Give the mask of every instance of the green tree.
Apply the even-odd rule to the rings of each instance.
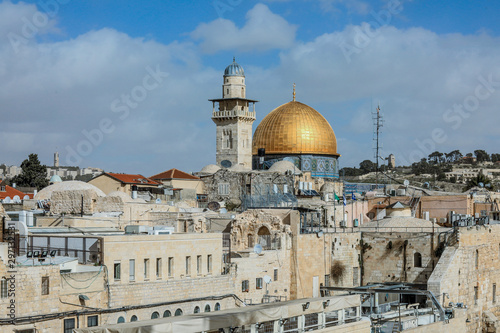
[[[455,150],[451,152],[450,153],[452,157],[452,160],[453,162],[457,162],[462,159],[463,155],[459,150]]]
[[[496,153],[492,154],[491,155],[491,161],[494,162],[500,161],[500,154]]]
[[[475,157],[476,155],[477,162],[491,161],[490,160],[490,155],[484,150],[475,150],[474,153]]]
[[[438,164],[442,162],[443,158],[443,153],[441,153],[437,151],[431,153],[428,157],[429,162],[432,162],[434,164]]]
[[[365,160],[360,163],[360,170],[365,174],[367,173],[376,171],[376,164],[373,162],[369,160]]]
[[[24,160],[21,165],[22,171],[20,175],[15,176],[12,180],[12,182],[20,186],[31,187],[35,187],[39,190],[48,185],[47,172],[47,167],[41,164],[38,158],[37,154],[30,154],[28,159]]]

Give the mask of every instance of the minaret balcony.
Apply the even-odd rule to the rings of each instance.
[[[214,111],[212,116],[213,120],[215,118],[229,118],[240,117],[249,118],[255,120],[256,118],[256,112],[254,111],[238,110],[222,110],[220,111]]]

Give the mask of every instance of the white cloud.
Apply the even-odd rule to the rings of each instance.
[[[323,11],[330,12],[340,13],[341,11],[338,7],[345,7],[348,12],[352,12],[356,14],[365,15],[369,13],[371,9],[371,7],[369,3],[365,1],[355,0],[319,0],[320,7]]]
[[[263,51],[273,49],[286,49],[293,45],[297,28],[296,26],[290,24],[280,16],[271,12],[267,6],[262,4],[258,4],[247,13],[245,25],[239,29],[235,23],[229,20],[220,18],[208,23],[202,23],[191,33],[191,37],[195,40],[201,40],[201,47],[203,51],[210,54],[225,50],[254,51]]]
[[[299,100],[316,105],[342,137],[371,146],[371,120],[368,116],[372,110],[366,104],[360,109],[359,104],[373,99],[375,106],[380,99],[382,109],[385,114],[386,122],[383,132],[385,150],[395,153],[400,159],[409,162],[419,155],[426,156],[434,150],[450,151],[456,149],[473,150],[489,140],[483,140],[485,131],[495,134],[496,124],[500,119],[500,115],[496,110],[500,100],[500,70],[497,65],[500,61],[500,38],[482,34],[464,36],[459,34],[440,35],[421,28],[403,30],[390,26],[383,27],[376,31],[371,30],[375,37],[360,37],[366,26],[348,26],[342,31],[325,34],[308,43],[299,44],[281,54],[281,64],[275,71],[281,80],[291,82],[296,80]],[[481,76],[486,79],[492,74],[494,92],[479,102],[478,106],[466,119],[456,112],[445,114],[456,104],[463,104],[469,96],[474,96]],[[355,160],[362,160],[371,156],[361,156],[355,151],[345,152],[340,144],[339,151],[343,156],[342,165],[356,164]],[[357,47],[347,60],[339,45],[343,42]],[[446,140],[437,140],[432,138],[433,129],[442,129]],[[493,152],[498,149],[492,140],[485,148]],[[347,127],[334,127],[338,122],[351,124]],[[365,133],[364,137],[359,135],[361,128]],[[356,44],[357,39],[365,42]],[[484,88],[478,88],[486,95]],[[465,145],[463,136],[468,138]],[[495,141],[500,139],[496,134]]]
[[[380,102],[386,121],[382,136],[385,152],[396,154],[397,161],[408,160],[423,143],[429,143],[433,129],[442,128],[447,139],[428,147],[445,152],[459,148],[464,153],[478,148],[497,153],[500,93],[500,85],[493,84],[494,93],[479,102],[479,107],[466,118],[447,122],[443,117],[454,106],[475,95],[479,76],[500,83],[500,39],[486,34],[466,35],[442,35],[420,28],[403,30],[388,26],[368,31],[375,36],[366,38],[361,32],[367,26],[348,26],[344,30],[326,33],[310,41],[295,42],[296,27],[290,24],[263,5],[258,5],[248,12],[246,24],[239,29],[232,21],[218,20],[199,26],[190,36],[200,43],[204,52],[212,53],[233,48],[242,51],[281,49],[279,61],[241,64],[245,69],[248,97],[262,101],[257,106],[257,123],[272,109],[292,99],[292,83],[297,82],[297,99],[319,110],[331,124],[337,135],[341,165],[357,165],[361,161],[372,157],[371,102]],[[149,175],[175,167],[194,172],[215,161],[215,126],[210,119],[212,106],[206,99],[219,97],[223,68],[208,68],[203,66],[203,53],[195,42],[173,42],[167,45],[141,38],[134,38],[113,29],[99,29],[62,42],[41,42],[34,38],[16,54],[7,39],[0,40],[0,98],[2,125],[0,132],[2,162],[19,165],[31,152],[37,152],[44,163],[51,163],[52,154],[58,147],[64,164],[67,145],[76,150],[81,142],[90,140],[82,133],[98,129],[101,119],[109,119],[113,128],[81,161],[80,165],[103,167],[108,171],[137,172]],[[158,87],[147,92],[147,97],[129,109],[129,115],[124,119],[110,109],[112,102],[142,86],[146,75],[158,67],[169,74]],[[32,14],[33,7],[21,4],[2,7],[1,13],[5,18]],[[346,58],[340,46],[342,41],[357,48]],[[0,20],[0,31],[11,31],[14,23]]]

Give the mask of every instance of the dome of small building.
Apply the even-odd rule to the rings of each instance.
[[[323,184],[320,189],[320,192],[327,193],[331,193],[335,192],[335,187],[334,183],[330,182],[327,182]]]
[[[134,202],[135,200],[130,197],[132,196],[130,196],[124,192],[118,191],[115,191],[111,192],[106,196],[111,197],[117,197],[121,198],[123,202]]]
[[[49,183],[50,185],[55,183],[62,182],[62,180],[59,175],[54,175],[50,178]]]
[[[378,220],[374,220],[367,222],[362,225],[363,230],[370,231],[369,228],[381,232],[398,232],[398,230],[401,232],[432,232],[434,227],[436,230],[439,226],[433,224],[433,222],[426,220],[412,217],[402,216],[397,216],[393,217],[386,217]]]
[[[253,136],[253,155],[258,155],[258,148],[264,148],[266,155],[271,154],[314,154],[321,155],[340,156],[337,152],[337,142],[333,129],[325,118],[317,111],[309,106],[294,100],[278,107],[269,113],[261,122],[258,126]]]
[[[232,63],[228,66],[226,68],[224,72],[224,76],[245,76],[243,68],[237,63],[235,62],[235,58],[233,58],[233,63]]]
[[[285,173],[288,171],[293,173],[294,174],[300,174],[302,173],[300,169],[295,166],[292,162],[284,160],[275,163],[270,167],[268,171],[270,172],[274,172]]]
[[[213,174],[217,172],[217,171],[221,169],[220,167],[214,164],[210,164],[208,165],[207,165],[201,169],[200,173],[209,174]]]
[[[39,191],[35,197],[36,200],[50,200],[53,192],[58,191],[76,191],[91,190],[95,192],[96,196],[101,197],[105,197],[106,195],[104,192],[95,186],[85,182],[79,181],[65,181],[63,182],[57,182],[44,188],[40,191]]]

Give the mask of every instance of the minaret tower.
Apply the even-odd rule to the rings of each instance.
[[[226,67],[223,78],[222,93],[222,99],[212,99],[213,107],[212,119],[217,126],[216,135],[216,161],[217,165],[227,168],[232,166],[239,165],[249,170],[252,168],[252,125],[255,120],[255,106],[256,100],[251,100],[246,98],[246,91],[244,69],[233,59],[233,63]],[[252,110],[248,110],[251,103],[252,105]]]

